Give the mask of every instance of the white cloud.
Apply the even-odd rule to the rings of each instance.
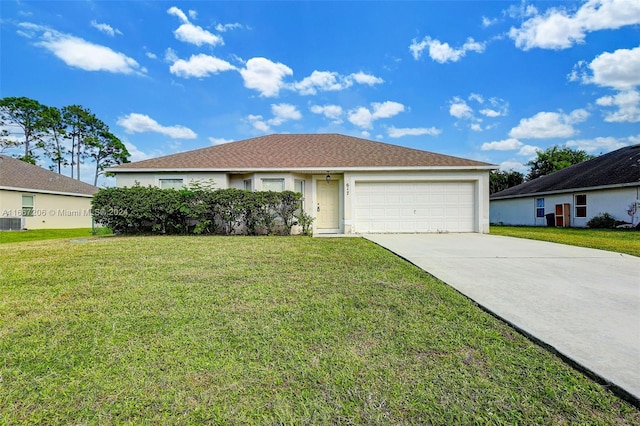
[[[536,138],[540,139],[547,138],[562,138],[574,136],[577,132],[572,125],[586,121],[590,114],[585,110],[581,109],[577,109],[568,114],[552,112],[539,112],[532,117],[520,120],[519,124],[510,131],[509,136],[513,138],[523,138],[521,139]]]
[[[224,44],[223,39],[220,37],[205,30],[200,27],[189,23],[180,25],[174,32],[176,39],[199,46],[206,44],[214,46]]]
[[[450,106],[449,111],[450,115],[456,118],[461,119],[473,119],[473,109],[462,99],[458,97],[454,97],[452,101],[450,101]]]
[[[336,72],[322,71],[314,70],[310,76],[305,78],[301,81],[293,84],[293,89],[298,91],[300,95],[311,95],[315,94],[319,91],[336,91],[343,90],[352,86],[355,82],[361,84],[366,84],[370,86],[384,82],[381,78],[361,72],[351,74],[347,76],[343,76]]]
[[[484,98],[482,95],[475,93],[471,93],[469,96],[469,100],[472,100],[477,102],[481,104],[484,103]]]
[[[500,151],[515,150],[523,146],[523,143],[518,140],[514,138],[504,140],[500,141],[496,141],[485,143],[481,146],[481,151],[488,151],[493,150]]]
[[[427,48],[430,57],[435,61],[441,63],[452,62],[456,62],[466,55],[467,51],[473,51],[479,53],[484,52],[486,46],[485,43],[476,42],[473,38],[469,37],[462,47],[458,48],[453,48],[447,43],[443,43],[436,39],[426,36],[422,41],[418,42],[417,39],[413,39],[409,49],[412,53],[413,57],[417,60],[422,56],[422,52]]]
[[[342,78],[341,79],[339,74],[335,72],[319,71],[313,71],[311,75],[305,78],[301,81],[294,84],[295,89],[302,95],[312,95],[317,93],[317,90],[324,91],[332,91],[343,90],[352,84]]]
[[[442,130],[438,129],[434,127],[426,128],[398,128],[391,126],[387,131],[388,136],[394,138],[398,138],[406,136],[416,136],[425,135],[436,136],[442,133]]]
[[[189,21],[187,17],[182,10],[174,6],[170,8],[167,11],[168,14],[173,15],[177,17],[184,23],[188,23]]]
[[[232,30],[244,28],[243,24],[237,23],[229,23],[227,24],[217,24],[215,28],[217,32],[224,32]]]
[[[269,125],[277,126],[287,121],[294,120],[298,120],[302,118],[302,115],[294,105],[283,103],[278,104],[271,104],[271,110],[274,116],[273,118],[268,121]]]
[[[384,81],[383,79],[363,72],[356,73],[352,73],[349,77],[353,79],[356,82],[360,84],[366,84],[370,86],[383,83]]]
[[[606,153],[637,143],[637,137],[630,137],[625,138],[603,137],[598,137],[591,139],[584,139],[567,141],[566,146],[577,149],[586,151],[588,153]]]
[[[108,35],[112,37],[116,35],[114,34],[122,35],[122,32],[120,30],[116,29],[105,23],[98,23],[95,19],[90,22],[91,26]]]
[[[321,114],[330,119],[335,123],[338,124],[342,122],[341,118],[343,111],[342,107],[335,105],[326,105],[322,106],[318,105],[313,105],[309,108],[311,112],[317,114]]]
[[[516,160],[509,160],[502,162],[499,166],[500,170],[504,171],[508,171],[512,170],[520,172],[525,172],[529,169],[528,168],[525,164]]]
[[[253,127],[262,132],[271,132],[271,126],[278,126],[287,121],[302,119],[302,115],[297,108],[293,105],[285,103],[281,103],[279,104],[271,104],[271,111],[274,116],[266,121],[262,115],[251,115],[247,116],[248,121],[252,124]]]
[[[178,76],[186,78],[194,77],[199,78],[206,77],[212,74],[237,69],[231,64],[218,58],[204,54],[199,54],[197,55],[193,55],[186,61],[182,59],[176,60],[169,68],[171,73]]]
[[[636,0],[588,0],[573,14],[564,7],[552,8],[548,10],[543,14],[539,14],[537,10],[530,11],[529,16],[534,15],[522,24],[520,28],[511,28],[508,35],[514,40],[517,47],[524,50],[535,48],[552,49],[566,49],[577,43],[583,43],[587,33],[607,29],[615,29],[629,25],[635,25],[640,23],[640,3]]]
[[[524,156],[532,158],[537,156],[537,152],[542,150],[539,147],[530,145],[525,145],[520,148],[520,149],[518,153],[519,156]]]
[[[260,92],[260,96],[267,97],[274,97],[278,96],[280,90],[285,87],[284,78],[293,74],[292,69],[281,63],[276,63],[265,58],[259,57],[249,59],[246,63],[244,68],[239,71],[243,78],[245,87],[250,89],[254,89]]]
[[[146,72],[135,60],[121,53],[104,46],[98,45],[68,34],[62,33],[47,27],[29,23],[22,23],[18,25],[31,33],[42,32],[40,40],[34,45],[45,48],[68,65],[88,71],[103,71],[126,74],[142,74]]]
[[[483,129],[482,126],[478,123],[473,123],[470,125],[470,129],[473,131],[479,132],[484,130]]]
[[[132,133],[153,132],[160,133],[175,139],[193,139],[197,137],[197,134],[190,129],[181,125],[167,126],[163,126],[147,115],[136,113],[132,113],[126,116],[118,118],[117,124],[123,127],[127,133]]]
[[[266,123],[261,115],[250,115],[246,117],[256,130],[258,130],[266,133],[271,131],[271,129],[267,123]]]
[[[605,121],[610,122],[640,122],[640,93],[636,90],[627,90],[619,93],[613,96],[608,96],[602,97],[596,100],[596,103],[601,106],[608,107],[615,107],[618,109],[612,112],[608,111],[605,115]]]
[[[178,58],[176,51],[171,48],[167,48],[165,52],[164,59],[166,62],[170,63],[174,63],[179,60],[179,56]]]
[[[499,21],[498,20],[497,18],[492,19],[485,16],[483,16],[482,19],[482,25],[485,29],[486,28],[495,24]]]
[[[192,24],[182,10],[174,6],[167,10],[168,14],[176,16],[183,22],[174,32],[176,39],[199,46],[206,44],[213,46],[224,44],[223,38],[206,30],[199,26]]]
[[[145,54],[148,58],[153,59],[157,59],[157,55],[151,52],[146,52]]]
[[[127,140],[122,141],[130,154],[131,154],[129,158],[130,162],[135,162],[144,160],[152,158],[153,156],[142,151],[136,146]]]
[[[219,145],[235,141],[233,139],[217,138],[213,137],[209,137],[208,139],[212,144],[213,145]]]
[[[371,129],[373,121],[382,118],[388,118],[396,115],[404,111],[405,107],[399,103],[391,101],[387,101],[383,103],[371,103],[373,111],[372,111],[364,107],[359,107],[348,112],[348,119],[352,124],[365,129]]]
[[[629,89],[634,87],[640,85],[640,46],[632,49],[619,49],[611,53],[605,52],[595,58],[592,62],[587,65],[584,61],[577,63],[569,77],[570,81],[577,81],[579,78],[585,85],[589,83],[621,90]],[[584,68],[588,68],[591,72],[590,76]]]
[[[197,11],[193,10],[188,10],[189,17],[194,20],[197,18]]]
[[[501,112],[497,111],[494,110],[489,108],[486,108],[479,111],[480,113],[481,114],[491,118],[498,117],[502,115]]]

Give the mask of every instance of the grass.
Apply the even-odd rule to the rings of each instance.
[[[0,244],[9,243],[55,239],[74,238],[80,238],[93,236],[91,228],[75,228],[73,229],[45,229],[21,231],[0,231]],[[96,235],[108,235],[112,232],[107,228],[96,228]]]
[[[537,346],[435,278],[364,239],[315,239],[299,237],[129,237],[70,241],[47,241],[0,245],[0,424],[141,424],[550,424],[640,424],[640,411]]]
[[[628,254],[640,257],[640,232],[635,230],[601,229],[573,228],[539,227],[515,226],[491,226],[490,233],[496,235],[515,237],[546,241],[564,244],[598,249]]]

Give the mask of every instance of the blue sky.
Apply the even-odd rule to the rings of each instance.
[[[0,96],[28,96],[52,107],[79,104],[94,111],[129,148],[133,161],[274,133],[340,133],[425,150],[484,161],[523,172],[536,150],[560,144],[598,154],[640,142],[640,0],[594,0],[553,2],[466,1],[382,2],[296,2],[30,1],[0,1],[1,31]]]

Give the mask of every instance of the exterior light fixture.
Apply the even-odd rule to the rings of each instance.
[[[325,178],[326,182],[329,184],[331,180],[331,175],[328,173]]]

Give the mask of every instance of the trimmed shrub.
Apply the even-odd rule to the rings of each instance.
[[[138,234],[143,233],[166,234],[239,234],[260,235],[278,233],[288,235],[295,222],[295,214],[300,211],[302,194],[290,191],[276,192],[255,192],[236,189],[214,189],[198,186],[191,189],[162,189],[155,187],[134,186],[129,188],[111,188],[101,189],[92,199],[92,211],[95,222],[108,227],[116,234]]]
[[[616,220],[613,216],[608,213],[602,213],[592,218],[586,223],[589,228],[600,228],[605,229],[615,228],[616,224]]]

